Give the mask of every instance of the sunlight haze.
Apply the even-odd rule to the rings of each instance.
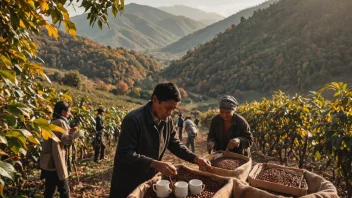
[[[135,3],[155,7],[165,6],[182,5],[200,9],[207,12],[214,12],[226,17],[230,16],[241,10],[257,5],[265,1],[266,0],[221,0],[217,1],[211,0],[191,0],[193,1],[185,0],[130,0],[126,0],[125,3],[127,5],[131,3]],[[78,8],[76,11],[72,7],[68,8],[68,9],[72,17],[79,14],[82,14],[83,10]]]

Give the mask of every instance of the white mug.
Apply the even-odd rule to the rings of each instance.
[[[157,197],[162,198],[168,197],[171,192],[170,185],[169,187],[170,182],[167,180],[161,180],[159,181],[155,184],[153,184],[153,189],[155,193],[156,191]]]
[[[205,186],[202,181],[197,179],[192,179],[194,180],[190,180],[189,183],[190,191],[192,195],[194,195],[201,194],[204,190]]]
[[[174,186],[175,190],[175,192],[174,192],[176,197],[178,198],[187,197],[188,195],[188,184],[187,182],[179,181],[180,182],[176,182]]]

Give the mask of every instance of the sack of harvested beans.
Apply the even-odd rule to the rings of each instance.
[[[282,169],[282,166],[275,165],[269,164],[269,166],[261,169],[259,168],[260,164],[257,164],[252,170],[249,176],[249,184],[245,182],[238,180],[234,179],[234,197],[249,198],[255,197],[266,198],[276,198],[291,197],[314,198],[338,198],[337,191],[333,184],[316,174],[306,171],[306,170],[284,167],[288,169]],[[296,187],[295,181],[297,181],[293,178],[283,178],[291,174],[287,174],[275,172],[269,175],[271,169],[280,169],[280,171],[284,171],[288,170],[292,171],[301,172],[303,177],[299,182],[296,182],[299,187]],[[269,183],[253,183],[253,177],[257,180],[261,180]],[[304,195],[295,196],[291,194],[300,193],[303,191],[305,191]],[[260,172],[265,169],[265,171],[259,176]],[[253,184],[261,189],[252,186]],[[281,184],[274,183],[276,182],[281,183]],[[269,181],[265,181],[263,180],[271,180]]]
[[[230,177],[238,179],[244,181],[246,181],[252,167],[252,162],[251,158],[238,154],[232,152],[224,151],[218,151],[216,152],[211,154],[206,157],[205,158],[210,160],[212,164],[213,168],[213,170],[208,170],[202,167],[198,168],[202,171],[208,172],[217,175],[225,177]]]
[[[230,198],[234,196],[232,194],[233,182],[231,179],[222,177],[208,173],[202,172],[195,170],[189,168],[183,165],[177,165],[176,167],[179,174],[171,177],[171,181],[170,188],[173,188],[175,183],[179,181],[183,181],[188,183],[191,179],[197,179],[202,181],[204,185],[204,189],[202,193],[197,195],[193,195],[189,191],[187,198],[196,198],[200,197],[205,198]],[[153,184],[155,184],[162,179],[165,180],[170,180],[170,177],[164,177],[159,173],[153,178],[137,187],[127,198],[156,198],[157,196],[153,189]],[[172,198],[175,197],[173,190],[168,197]]]

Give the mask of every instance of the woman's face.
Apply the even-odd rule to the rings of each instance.
[[[220,108],[220,116],[223,120],[228,121],[232,120],[233,115],[235,111],[235,110]]]
[[[66,118],[68,118],[71,114],[71,108],[67,108],[69,109],[66,111],[62,111],[62,116]]]

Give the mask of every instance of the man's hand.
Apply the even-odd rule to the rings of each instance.
[[[210,154],[212,150],[213,150],[215,145],[214,142],[208,142],[207,147],[208,153]]]
[[[194,160],[194,164],[195,162],[198,166],[202,166],[204,167],[208,170],[212,170],[214,168],[211,166],[211,162],[207,159],[196,157]]]
[[[157,171],[162,173],[163,175],[168,176],[177,175],[177,170],[175,166],[173,166],[173,164],[168,162],[164,162],[155,160],[153,160],[150,166],[150,167],[155,169]]]
[[[74,128],[70,128],[70,132],[76,132],[78,129],[78,127],[72,127]]]
[[[230,149],[238,148],[240,145],[240,139],[238,138],[233,138],[235,139],[231,139],[228,145],[227,150]]]

